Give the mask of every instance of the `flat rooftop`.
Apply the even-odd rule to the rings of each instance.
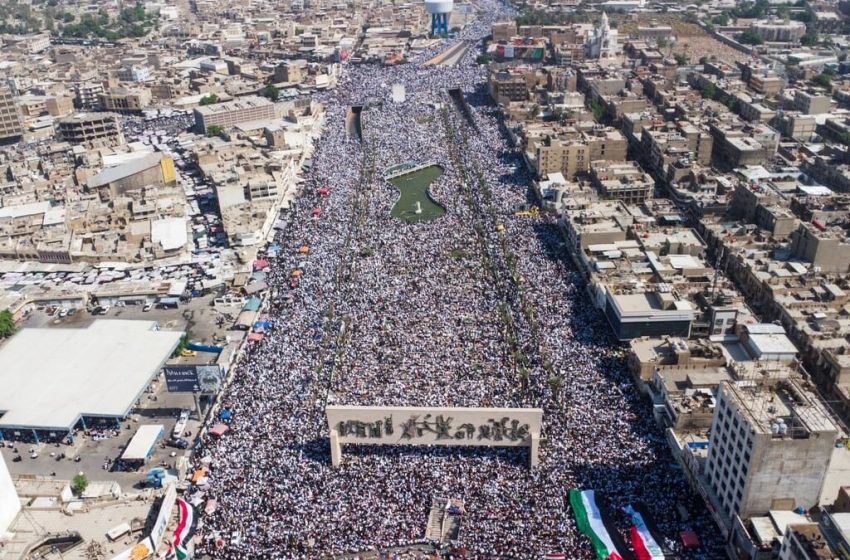
[[[197,107],[195,111],[205,116],[250,108],[267,106],[273,104],[269,99],[258,96],[248,96],[232,101]]]
[[[21,330],[0,348],[0,429],[32,429],[62,431],[71,430],[82,417],[122,418],[127,415],[152,379],[176,348],[183,333],[178,331],[160,331],[155,321],[97,320],[86,329],[44,328]]]
[[[783,379],[774,386],[760,386],[752,381],[739,381],[727,386],[732,390],[727,393],[738,403],[738,408],[747,415],[753,428],[760,433],[771,433],[771,424],[781,418],[788,425],[790,437],[798,437],[805,434],[824,433],[832,432],[837,434],[839,430],[833,421],[820,398],[794,379]]]

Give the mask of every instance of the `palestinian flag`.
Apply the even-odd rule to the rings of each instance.
[[[590,538],[598,560],[623,560],[602,520],[602,515],[596,502],[594,490],[584,490],[572,489],[569,493],[569,499],[576,521],[579,530]]]
[[[175,530],[173,540],[165,558],[175,558],[178,560],[184,560],[190,556],[186,548],[186,544],[193,534],[195,529],[196,513],[194,507],[182,498],[177,498],[178,514],[178,524]]]
[[[631,543],[638,560],[663,560],[665,556],[661,548],[657,543],[650,532],[641,514],[630,505],[622,509],[631,517],[633,525],[631,528]]]

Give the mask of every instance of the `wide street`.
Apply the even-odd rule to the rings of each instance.
[[[607,327],[589,304],[552,217],[515,215],[530,199],[530,180],[516,151],[509,146],[486,94],[483,70],[474,63],[478,50],[471,48],[457,66],[421,66],[435,51],[400,67],[349,67],[338,89],[326,96],[327,124],[296,207],[293,225],[277,239],[284,248],[268,276],[274,294],[267,312],[277,328],[247,352],[222,400],[235,413],[228,436],[207,442],[197,457],[211,456],[212,484],[208,492],[220,502],[216,513],[208,518],[200,551],[213,558],[310,558],[422,542],[432,497],[461,497],[467,507],[459,540],[470,558],[529,558],[556,551],[574,559],[593,558],[590,542],[578,532],[568,509],[567,492],[572,488],[592,488],[609,501],[619,531],[625,535],[630,525],[618,508],[636,502],[646,503],[669,546],[675,549],[678,530],[697,529],[703,544],[698,555],[677,550],[679,557],[715,558],[721,542],[701,503],[691,497],[648,408],[628,381],[620,349],[609,339]],[[324,406],[328,404],[377,405],[542,407],[545,425],[540,467],[528,469],[528,451],[522,448],[347,447],[341,468],[331,466]],[[390,215],[400,193],[382,177],[385,169],[404,162],[435,163],[445,170],[430,186],[430,197],[447,211],[435,220],[411,224]],[[463,29],[461,40],[479,41],[504,6],[489,2],[487,16]],[[346,134],[345,113],[353,105],[363,105],[361,138]],[[394,104],[390,94],[393,84],[405,85],[406,101]],[[687,525],[676,518],[677,504],[693,512]],[[294,268],[304,269],[297,282],[291,280]],[[299,247],[310,246],[306,265]]]

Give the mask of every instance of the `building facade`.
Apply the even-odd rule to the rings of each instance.
[[[0,140],[10,139],[22,136],[24,131],[20,113],[10,87],[6,84],[0,83]]]
[[[722,509],[721,514],[730,526],[736,516],[745,519],[765,514],[772,509],[810,508],[818,504],[838,432],[822,402],[793,378],[762,385],[754,381],[722,382],[719,387],[706,464],[706,477]]]

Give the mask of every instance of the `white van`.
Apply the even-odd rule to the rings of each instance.
[[[185,409],[181,411],[172,433],[172,437],[175,439],[182,437],[183,432],[185,431],[189,416],[190,411]]]

